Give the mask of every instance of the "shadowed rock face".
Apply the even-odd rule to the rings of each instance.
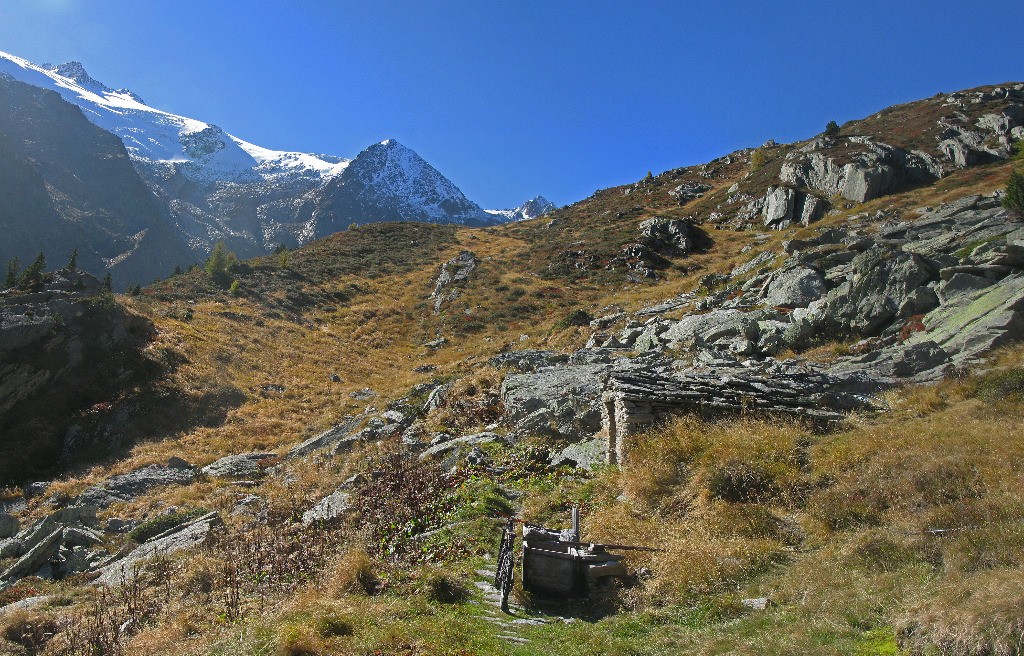
[[[141,381],[156,371],[155,365],[144,357],[141,351],[154,330],[148,321],[127,312],[105,293],[97,279],[86,273],[64,270],[47,275],[43,282],[31,289],[14,289],[0,292],[0,453],[0,481],[20,480],[53,468],[63,454],[65,458],[98,448],[104,450],[114,445],[93,444],[83,432],[73,444],[65,434],[74,417],[89,416],[92,406],[114,400],[120,391]],[[93,414],[103,414],[106,405],[92,409]]]
[[[0,263],[17,256],[24,265],[43,251],[52,262],[63,262],[75,248],[79,253],[78,267],[97,275],[111,270],[116,288],[122,289],[133,283],[146,283],[170,273],[176,265],[195,261],[192,254],[175,232],[156,198],[137,173],[121,140],[89,122],[78,108],[64,101],[58,94],[0,76],[0,234]]]

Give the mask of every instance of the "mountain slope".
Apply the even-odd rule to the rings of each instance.
[[[999,203],[1022,136],[1017,116],[1024,85],[1003,85],[909,103],[843,126],[839,134],[745,150],[606,190],[537,220],[487,228],[379,222],[231,267],[232,292],[199,269],[164,280],[121,302],[157,327],[148,352],[176,365],[164,382],[198,394],[230,386],[222,418],[139,443],[123,459],[72,472],[27,501],[14,492],[12,539],[0,543],[0,600],[39,605],[2,623],[0,650],[19,640],[26,651],[107,638],[113,650],[159,655],[229,653],[602,653],[1015,654],[1021,647],[1024,496],[1024,345],[1024,225]],[[605,585],[585,603],[516,594],[515,619],[488,606],[498,537],[509,516],[553,528],[567,527],[571,506],[582,509],[582,540],[657,547],[623,554],[632,577]],[[130,554],[158,557],[113,594],[92,587],[138,564]],[[81,521],[83,503],[113,503]],[[124,398],[109,399],[109,416],[123,416]],[[620,466],[593,466],[614,453]],[[812,196],[829,204],[805,213]]]
[[[175,232],[161,205],[133,167],[129,156],[120,140],[86,120],[78,108],[65,102],[58,94],[15,81],[8,77],[0,77],[0,162],[0,227],[5,237],[0,243],[0,262],[17,256],[24,266],[43,251],[54,265],[77,248],[80,267],[100,276],[109,269],[120,289],[131,283],[145,283],[165,274],[177,264],[188,264],[194,257]]]

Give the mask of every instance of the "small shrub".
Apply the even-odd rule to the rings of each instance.
[[[366,550],[361,548],[354,548],[343,554],[337,561],[327,577],[326,586],[329,593],[335,596],[345,594],[373,594],[379,586],[372,559]]]
[[[427,577],[425,584],[425,595],[427,599],[433,602],[444,604],[455,604],[465,602],[469,597],[468,590],[460,583],[455,579],[443,573],[436,573]]]
[[[275,649],[276,656],[319,656],[325,653],[322,641],[314,634],[310,628],[302,625],[286,625],[278,634]]]
[[[897,625],[899,645],[912,654],[1009,655],[1020,654],[1024,646],[1024,573],[1020,569],[996,569],[957,580],[951,580],[933,596],[905,614]]]
[[[756,464],[737,459],[733,459],[724,463],[713,471],[707,482],[707,490],[712,497],[735,503],[746,503],[759,501],[767,498],[774,494],[776,488],[771,473]]]
[[[323,637],[339,637],[350,636],[354,634],[354,628],[353,624],[349,619],[335,615],[328,616],[319,618],[314,621],[314,627],[317,633]]]
[[[577,327],[588,326],[593,319],[593,317],[588,311],[578,308],[569,313],[566,317],[559,321],[558,326],[560,328]]]
[[[164,532],[180,525],[203,514],[202,510],[192,510],[190,511],[173,512],[145,522],[136,527],[129,532],[129,537],[140,544]]]
[[[990,372],[977,377],[969,386],[969,395],[991,403],[1008,401],[1013,402],[1024,402],[1024,368],[1015,367]]]
[[[58,631],[60,627],[54,618],[25,612],[19,612],[7,617],[0,634],[7,640],[24,648],[28,654],[41,654],[47,644]]]
[[[853,561],[859,566],[870,571],[876,571],[891,572],[916,561],[913,551],[904,545],[899,543],[887,535],[870,534],[853,544],[851,556]]]
[[[756,149],[751,157],[751,170],[756,171],[762,168],[768,162],[768,157],[764,149]]]

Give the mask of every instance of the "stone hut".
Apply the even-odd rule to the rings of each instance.
[[[750,414],[803,418],[819,426],[831,424],[842,419],[852,410],[879,408],[871,397],[847,391],[852,382],[810,369],[773,362],[764,369],[740,366],[732,369],[697,370],[693,369],[669,373],[634,371],[612,372],[602,394],[602,429],[607,438],[607,460],[609,464],[624,464],[627,457],[630,437],[642,429],[680,415],[695,413],[708,417]]]

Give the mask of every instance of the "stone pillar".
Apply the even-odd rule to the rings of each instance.
[[[602,424],[606,439],[606,462],[609,464],[619,464],[618,447],[618,430],[616,412],[616,402],[614,393],[605,391],[602,396]]]

